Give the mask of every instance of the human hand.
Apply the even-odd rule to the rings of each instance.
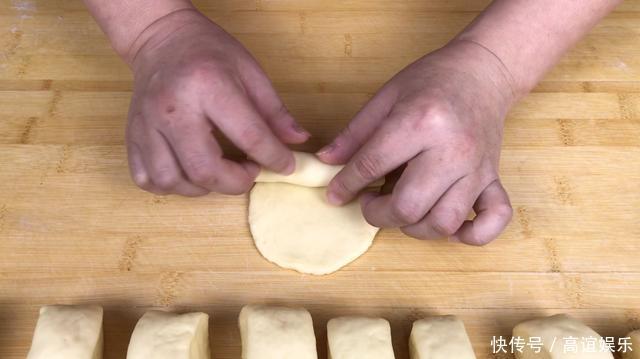
[[[203,195],[211,191],[229,194],[239,194],[249,190],[259,170],[258,164],[284,174],[292,173],[295,165],[292,153],[284,144],[305,142],[310,135],[296,124],[256,61],[237,40],[197,11],[189,9],[175,12],[155,22],[139,36],[129,60],[135,76],[134,92],[130,108],[126,139],[130,170],[135,183],[143,189],[159,194],[173,193],[189,196]],[[212,131],[220,131],[252,160],[237,162],[225,158],[221,148],[212,135]]]
[[[504,119],[515,98],[511,85],[508,71],[492,53],[477,44],[467,41],[456,41],[420,59],[397,74],[368,102],[331,144],[317,153],[320,159],[329,164],[347,163],[345,168],[337,174],[329,185],[327,194],[329,202],[339,205],[350,201],[369,184],[406,163],[406,167],[391,194],[383,195],[366,193],[361,199],[363,213],[368,222],[377,227],[400,227],[405,234],[422,239],[443,237],[473,245],[483,245],[496,238],[511,220],[512,212],[508,196],[499,180],[498,166]],[[477,215],[473,220],[466,220],[473,207]]]

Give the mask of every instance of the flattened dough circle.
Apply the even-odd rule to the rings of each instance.
[[[249,224],[257,249],[268,260],[282,267],[296,270],[300,272],[318,275],[328,274],[338,270],[363,254],[371,245],[378,229],[368,224],[362,215],[358,200],[341,207],[329,205],[325,198],[326,187],[309,187],[276,181],[261,183],[259,178],[250,195],[249,216]],[[334,171],[329,171],[312,155],[296,153],[297,168],[305,168],[306,176],[315,177],[313,168],[316,161],[320,167],[317,177],[327,176]],[[286,182],[297,176],[294,172]],[[327,179],[318,181],[328,183]],[[273,175],[269,174],[271,180]]]

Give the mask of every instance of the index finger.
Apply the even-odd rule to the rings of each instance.
[[[232,85],[225,88],[225,94],[212,95],[205,105],[206,114],[224,134],[250,158],[261,165],[273,171],[285,174],[293,172],[295,165],[292,151],[285,146],[276,136],[258,112],[243,90],[238,87],[242,85]]]
[[[335,205],[341,205],[349,202],[364,188],[406,162],[412,158],[422,150],[418,136],[411,136],[411,129],[404,122],[401,116],[391,114],[364,145],[351,159],[339,173],[333,178],[328,187],[327,197],[329,202]]]

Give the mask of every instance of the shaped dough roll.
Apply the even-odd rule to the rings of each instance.
[[[210,359],[209,333],[208,327],[209,316],[204,313],[192,313],[180,314],[157,311],[148,311],[137,323],[130,341],[127,353],[127,359]]]
[[[598,333],[581,322],[564,314],[559,314],[548,317],[531,320],[518,324],[513,330],[513,336],[525,344],[522,352],[516,351],[516,358],[523,359],[535,358],[540,359],[613,359],[612,353],[605,351],[600,351],[600,342],[602,338]],[[595,349],[591,350],[583,344],[591,341],[595,341]],[[576,352],[572,352],[572,347],[576,347]],[[569,337],[575,345],[569,342]],[[540,353],[534,352],[540,348]]]
[[[629,348],[623,353],[622,358],[625,359],[640,359],[640,330],[636,330],[631,332],[626,336],[631,338],[631,344]]]
[[[316,344],[312,320],[309,312],[304,309],[298,309],[282,307],[273,307],[257,305],[248,305],[243,308],[240,314],[239,323],[242,341],[242,359],[317,359]]]
[[[476,359],[475,355],[463,323],[453,315],[430,317],[414,322],[409,341],[411,359]]]
[[[26,359],[101,359],[103,355],[103,331],[102,327],[103,317],[103,308],[96,306],[49,305],[41,308],[39,318],[35,330],[31,348]]]
[[[309,187],[326,187],[330,181],[344,166],[329,165],[322,162],[313,154],[300,152],[293,152],[296,165],[295,172],[290,175],[284,175],[266,170],[261,171],[256,179],[256,182],[271,182],[286,183]]]
[[[270,183],[287,183],[300,186],[309,187],[327,187],[331,180],[338,172],[344,168],[344,165],[329,165],[319,160],[314,154],[294,151],[293,153],[296,165],[294,173],[288,175],[284,175],[267,170],[262,170],[257,177],[255,182]],[[384,185],[384,178],[369,185],[369,187],[378,187]]]
[[[390,326],[387,320],[378,318],[350,317],[332,318],[327,324],[327,332],[329,352],[329,359],[394,359]]]

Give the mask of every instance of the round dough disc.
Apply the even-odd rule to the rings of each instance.
[[[249,224],[257,248],[266,259],[282,267],[296,270],[300,272],[321,275],[333,272],[348,264],[364,253],[371,245],[378,228],[368,224],[362,215],[358,200],[341,207],[333,206],[327,203],[325,197],[326,188],[312,188],[283,183],[256,183],[250,194],[249,217]]]

